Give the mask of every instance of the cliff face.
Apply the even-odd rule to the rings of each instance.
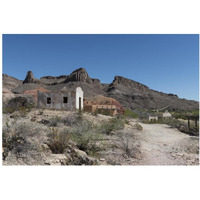
[[[67,78],[65,82],[84,82],[90,84],[100,84],[100,80],[99,79],[95,79],[91,78],[90,77],[87,72],[84,68],[80,68],[76,70],[71,73]]]
[[[84,68],[79,68],[81,69],[78,69],[72,72],[66,80],[66,82],[72,82],[70,81],[77,82],[83,82],[92,83],[92,81],[88,74]]]
[[[135,81],[119,76],[115,76],[113,82],[110,84],[101,84],[99,79],[90,78],[87,72],[83,67],[74,71],[69,75],[64,75],[55,77],[53,76],[46,76],[39,79],[34,78],[33,73],[30,71],[28,72],[26,77],[22,84],[19,80],[12,78],[10,80],[17,83],[11,90],[15,93],[24,93],[24,91],[37,89],[38,87],[42,87],[53,92],[57,92],[64,87],[68,89],[75,89],[76,87],[80,87],[83,89],[85,97],[90,97],[94,96],[101,95],[113,98],[120,102],[125,108],[134,109],[140,108],[143,109],[157,109],[165,107],[170,105],[170,109],[179,110],[191,110],[199,108],[199,102],[183,99],[178,98],[178,96],[174,94],[168,94],[161,92],[155,91],[144,85]],[[9,77],[8,75],[4,75],[4,81],[10,79],[5,77]]]

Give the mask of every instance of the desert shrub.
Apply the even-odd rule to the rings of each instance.
[[[125,124],[130,125],[130,123],[126,118],[125,120]]]
[[[28,112],[30,112],[30,110],[25,107],[11,108],[13,107],[4,107],[3,109],[3,113],[6,114],[12,114],[12,117],[15,118],[22,117],[26,117]]]
[[[173,117],[177,119],[182,119],[187,120],[188,116],[199,117],[199,110],[193,110],[189,111],[185,110],[187,111],[177,111],[172,113]]]
[[[56,127],[59,122],[61,122],[61,117],[56,116],[47,121],[47,124],[51,127]]]
[[[3,140],[4,156],[3,154],[4,160],[7,156],[9,151],[13,151],[17,158],[23,157],[25,153],[26,155],[28,151],[31,147],[31,145],[23,135],[19,133],[16,133],[9,137],[8,135],[3,135]]]
[[[122,155],[126,158],[133,158],[133,157],[135,158],[139,155],[137,154],[141,151],[139,150],[140,146],[134,142],[138,141],[137,140],[134,134],[131,133],[131,136],[130,133],[126,132],[118,135],[119,139],[119,143],[120,149],[122,153]],[[131,141],[130,139],[131,137]]]
[[[43,110],[39,110],[38,116],[39,115],[43,115]]]
[[[139,123],[135,123],[137,124],[134,124],[134,128],[136,128],[138,130],[142,130],[143,128]]]
[[[5,113],[6,111],[10,113],[11,113],[15,111],[18,111],[26,109],[27,112],[31,110],[33,107],[34,109],[34,104],[32,99],[30,99],[23,97],[19,96],[19,97],[12,98],[7,104],[6,106],[5,104]]]
[[[124,113],[125,118],[126,117],[133,118],[138,118],[138,114],[134,112],[131,110],[126,109]]]
[[[184,133],[186,133],[192,135],[198,135],[199,133],[199,128],[197,127],[192,127],[192,125],[190,130],[189,131],[187,123],[183,121],[177,120],[179,119],[171,118],[166,119],[162,118],[158,118],[160,119],[157,121],[148,121],[147,119],[142,120],[143,123],[154,124],[166,124],[173,128],[177,128],[180,131]]]
[[[93,112],[92,111],[92,115],[97,116],[99,113],[98,109],[94,109],[96,110]]]
[[[199,131],[198,128],[191,128],[189,131],[187,123],[180,121],[177,119],[172,119],[170,120],[164,120],[163,123],[170,125],[172,127],[176,128],[180,131],[184,133],[190,134],[193,135],[198,135]]]
[[[24,107],[20,107],[18,108],[19,112],[19,114],[22,118],[23,117],[27,116],[27,112],[30,111],[26,108]]]
[[[19,111],[20,116],[26,116],[27,112],[30,112],[32,108],[34,108],[35,105],[34,104],[32,101],[24,97],[19,97],[21,96],[17,97],[16,97],[10,100],[7,104],[3,106],[3,112],[4,114],[13,113],[16,111]]]
[[[3,159],[5,160],[8,155],[8,152],[11,152],[16,155],[17,158],[22,158],[26,159],[32,150],[36,149],[36,146],[33,146],[30,142],[29,140],[28,140],[32,133],[32,126],[31,128],[30,124],[24,123],[14,123],[10,125],[6,121],[6,127],[3,128],[3,150],[4,148],[3,155]]]
[[[77,119],[79,120],[83,120],[83,110],[79,109],[77,111]]]
[[[121,148],[123,155],[124,156],[129,158],[132,157],[132,148],[133,150],[132,146],[129,141],[127,134],[125,133],[122,137],[122,135],[118,136],[120,137],[121,147]]]
[[[98,130],[90,121],[84,120],[82,121],[81,121],[76,125],[72,127],[71,134],[71,138],[76,144],[79,149],[86,152],[87,154],[92,155],[96,155],[97,153],[101,148],[100,146],[102,145],[102,137]]]
[[[78,117],[72,116],[68,117],[66,117],[61,119],[61,123],[62,123],[67,126],[71,126],[77,124],[79,120],[79,119],[76,118]]]
[[[118,117],[118,118],[116,117],[112,119],[111,119],[107,122],[102,123],[99,128],[101,133],[110,134],[112,131],[119,130],[123,129],[125,124],[125,120],[122,118]]]
[[[14,108],[6,106],[3,106],[3,114],[7,114],[12,113],[16,110]]]
[[[73,126],[78,124],[82,121],[84,120],[83,112],[82,111],[78,111],[77,109],[77,113],[74,115],[70,115],[65,117],[60,120],[60,122],[67,126]]]
[[[48,139],[49,137],[47,144],[52,152],[52,153],[56,154],[60,154],[64,153],[65,149],[68,147],[69,137],[69,133],[68,135],[67,131],[58,132],[58,130],[54,128],[53,127],[48,135]]]

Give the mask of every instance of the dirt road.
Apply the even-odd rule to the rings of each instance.
[[[146,124],[140,123],[143,128],[142,132],[140,133],[141,147],[141,156],[142,154],[140,161],[139,159],[137,165],[199,165],[199,137],[190,136],[186,134],[179,132],[176,128],[171,128],[167,125],[161,124]]]

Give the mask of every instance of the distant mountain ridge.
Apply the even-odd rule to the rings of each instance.
[[[102,84],[99,79],[93,78],[90,77],[87,72],[84,68],[79,68],[71,73],[70,75],[54,76],[46,76],[36,79],[31,71],[28,71],[26,77],[23,82],[7,75],[3,74],[3,86],[7,88],[9,84],[13,86],[8,88],[12,90],[13,93],[21,94],[25,92],[23,91],[37,89],[38,87],[42,87],[46,89],[54,92],[58,92],[64,87],[71,89],[75,89],[77,87],[82,87],[85,97],[101,95],[114,98],[118,101],[126,108],[132,109],[132,110],[140,108],[141,109],[158,109],[163,107],[170,106],[170,109],[177,110],[190,110],[199,109],[199,102],[191,100],[181,99],[177,95],[173,94],[168,94],[161,92],[156,91],[151,89],[145,85],[130,79],[125,78],[121,76],[115,76],[113,82],[109,84]],[[11,84],[12,80],[15,84]]]

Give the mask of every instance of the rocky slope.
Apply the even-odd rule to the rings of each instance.
[[[159,109],[170,105],[170,109],[179,110],[189,110],[198,109],[198,102],[189,100],[183,99],[178,98],[178,96],[173,94],[168,94],[156,91],[153,90],[144,85],[126,78],[118,76],[116,76],[113,82],[103,90],[107,93],[108,97],[112,97],[119,101],[123,106],[132,109],[138,108],[147,109]]]
[[[83,67],[74,71],[69,75],[64,75],[56,77],[50,76],[41,77],[40,79],[36,79],[31,71],[28,72],[26,78],[23,82],[4,74],[3,77],[3,84],[6,88],[10,88],[14,93],[22,94],[27,90],[34,90],[41,87],[54,92],[58,92],[60,90],[65,87],[71,90],[75,89],[77,87],[82,87],[85,97],[89,97],[99,95],[101,95],[114,98],[122,104],[126,108],[133,109],[158,109],[163,107],[170,106],[170,109],[177,110],[193,110],[199,108],[199,102],[190,100],[182,99],[178,98],[178,96],[173,94],[168,94],[152,90],[148,87],[142,84],[126,78],[120,76],[116,76],[111,84],[101,84],[99,79],[95,79],[90,77],[87,72]]]
[[[13,77],[6,74],[3,74],[2,79],[3,83],[3,87],[10,90],[15,88],[22,84],[23,81],[17,79]]]

